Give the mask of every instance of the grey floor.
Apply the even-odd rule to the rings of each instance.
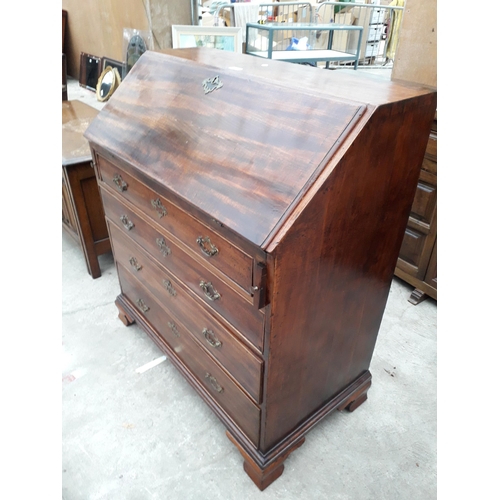
[[[283,475],[263,492],[259,491],[243,470],[241,456],[225,435],[224,427],[167,359],[140,374],[137,369],[163,356],[154,343],[135,325],[126,328],[118,319],[114,301],[120,290],[112,255],[100,256],[102,276],[94,281],[87,272],[82,252],[78,245],[63,231],[62,240],[62,500],[130,500],[249,499],[428,500],[437,497],[436,407],[437,305],[431,298],[414,307],[407,301],[413,288],[394,278],[371,366],[373,381],[368,401],[352,413],[336,412],[328,416],[308,434],[304,445],[287,459]],[[101,109],[93,92],[80,88],[75,80],[69,80],[69,99],[79,99]]]

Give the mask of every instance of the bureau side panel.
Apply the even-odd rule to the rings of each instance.
[[[328,167],[330,173],[321,186],[314,186],[316,193],[301,202],[300,213],[274,244],[274,275],[272,281],[270,323],[261,445],[261,451],[266,452],[282,441],[304,422],[316,422],[314,414],[366,371],[369,367],[415,191],[436,102],[435,93],[378,108],[358,134],[342,158],[334,157]]]

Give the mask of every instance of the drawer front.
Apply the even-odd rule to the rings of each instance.
[[[209,354],[216,358],[258,404],[260,402],[261,388],[262,361],[258,358],[204,308],[176,278],[154,264],[140,248],[110,222],[109,226],[113,245],[113,252],[115,260],[134,275],[163,306],[167,310],[177,317]]]
[[[136,206],[144,213],[153,219],[160,225],[179,239],[189,248],[204,258],[209,264],[214,266],[238,284],[249,294],[252,281],[253,258],[243,252],[217,233],[162,197],[137,180],[102,157],[99,157],[99,166],[102,179],[110,188]]]
[[[182,324],[167,313],[146,289],[129,273],[121,265],[117,264],[121,287],[123,295],[134,305],[138,312],[168,344],[182,362],[202,385],[207,393],[214,399],[253,442],[257,446],[260,424],[260,409],[244,394],[224,371],[201,349]]]
[[[430,134],[427,145],[425,155],[428,158],[432,160],[437,161],[437,138],[434,134]]]
[[[437,194],[436,191],[436,187],[421,180],[419,180],[411,211],[411,216],[429,225],[435,210]]]
[[[422,170],[423,170],[430,173],[430,174],[437,175],[437,162],[431,159],[426,156],[425,155],[422,164]]]
[[[216,311],[240,332],[250,342],[262,351],[263,346],[264,314],[261,312],[218,277],[210,272],[206,267],[192,258],[164,235],[151,226],[143,219],[102,188],[101,192],[107,218],[123,231],[169,272],[182,282],[209,307]]]
[[[427,235],[424,234],[414,229],[407,227],[405,233],[400,251],[399,258],[414,267],[416,271],[418,270],[422,256],[422,252],[426,241]]]

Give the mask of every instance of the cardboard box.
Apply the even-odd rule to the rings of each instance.
[[[292,30],[281,30],[279,31],[274,31],[273,36],[275,40],[280,42],[284,40],[289,40],[294,35]],[[275,22],[289,24],[297,22],[295,13],[291,13],[287,15],[278,15]]]
[[[339,30],[334,32],[333,36],[332,49],[342,52],[347,52],[349,44],[351,38],[356,38],[358,36],[357,32],[352,32]],[[351,26],[355,23],[355,18],[351,12],[340,11],[342,12],[335,14],[334,21],[335,24]],[[320,38],[321,42],[325,45],[320,47],[316,44],[316,48],[326,48],[328,41],[328,32],[323,31]]]

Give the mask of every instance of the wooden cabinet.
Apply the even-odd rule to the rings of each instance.
[[[369,367],[409,213],[436,104],[436,94],[424,88],[363,79],[361,75],[330,72],[269,60],[265,66],[256,57],[206,49],[176,49],[163,53],[146,52],[86,132],[93,154],[122,293],[116,299],[119,318],[127,325],[136,322],[162,350],[227,428],[227,435],[243,455],[245,471],[261,490],[282,474],[286,457],[303,443],[307,432],[333,410],[353,410],[366,400],[371,381]]]
[[[97,256],[111,251],[111,247],[99,191],[92,162],[89,144],[82,134],[97,114],[97,110],[80,101],[62,101],[62,220],[63,228],[77,241],[81,244],[89,274],[95,279],[101,276],[101,272]]]
[[[397,276],[415,287],[408,301],[416,305],[428,296],[437,299],[437,119],[433,123],[422,164],[417,188],[395,272]]]

